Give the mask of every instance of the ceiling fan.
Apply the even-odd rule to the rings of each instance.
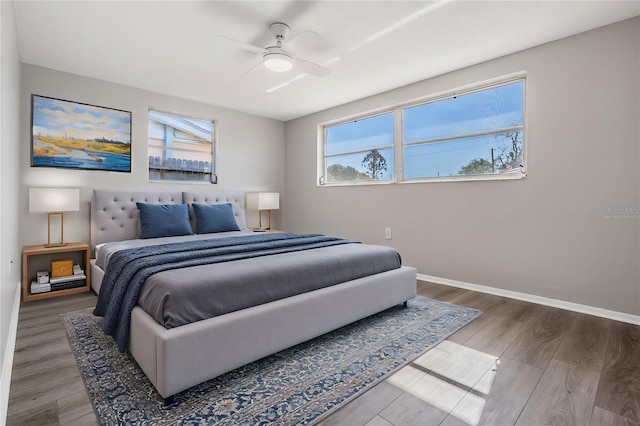
[[[216,36],[230,41],[237,45],[240,49],[262,55],[262,63],[267,69],[277,72],[283,72],[288,71],[294,67],[302,72],[322,77],[328,75],[331,71],[327,68],[320,65],[295,56],[291,53],[283,48],[286,43],[285,38],[290,32],[290,27],[284,23],[278,22],[270,24],[270,29],[275,38],[275,44],[264,48],[245,43],[237,40],[222,36]],[[256,68],[252,67],[248,72]]]

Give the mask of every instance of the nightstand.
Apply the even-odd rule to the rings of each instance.
[[[22,270],[22,287],[23,302],[56,297],[90,291],[90,246],[82,242],[75,242],[58,247],[45,247],[45,245],[32,245],[23,247]],[[55,283],[51,284],[51,290],[31,294],[31,283],[37,280],[37,272],[46,271],[50,274],[51,261],[72,259],[74,264],[79,264],[83,270],[85,278],[69,276],[54,279]],[[53,289],[54,284],[59,289]]]

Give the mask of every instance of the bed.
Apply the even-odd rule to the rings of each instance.
[[[416,296],[416,269],[409,267],[401,266],[394,269],[361,277],[190,323],[169,328],[162,325],[138,304],[133,308],[130,315],[127,348],[162,397],[170,404],[175,394],[246,364],[308,340],[411,299]],[[233,237],[253,238],[254,233],[247,228],[244,212],[244,194],[240,192],[143,192],[94,190],[91,204],[91,248],[103,249],[126,241],[138,244],[141,230],[137,203],[169,205],[176,204],[198,204],[207,205],[230,204],[239,229],[236,233],[221,233],[213,238]],[[99,295],[105,272],[93,258],[91,262],[91,287]],[[268,262],[273,265],[283,258],[296,259],[296,255],[275,255],[233,262]],[[327,253],[341,246],[306,250],[312,253]],[[151,239],[159,244],[181,237]],[[196,227],[191,210],[191,227]],[[198,234],[195,239],[204,238]]]

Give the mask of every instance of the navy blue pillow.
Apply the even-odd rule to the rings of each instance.
[[[137,202],[137,206],[140,212],[141,234],[142,239],[174,236],[189,235],[193,234],[189,221],[188,208],[187,204],[170,204],[166,205],[158,204],[150,204]]]
[[[241,230],[238,226],[230,203],[222,204],[211,204],[213,205],[197,204],[192,204],[196,219],[196,229],[198,234],[215,233],[219,232],[236,231]]]

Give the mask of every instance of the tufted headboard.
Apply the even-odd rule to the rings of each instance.
[[[115,190],[94,190],[91,203],[91,243],[92,247],[105,242],[127,240],[139,238],[140,232],[139,211],[135,203],[140,202],[155,204],[170,204],[193,203],[208,204],[231,203],[238,225],[242,229],[247,229],[244,211],[244,192],[188,192],[172,191],[154,192]],[[190,219],[194,218],[190,206]],[[192,228],[194,223],[192,219]]]

